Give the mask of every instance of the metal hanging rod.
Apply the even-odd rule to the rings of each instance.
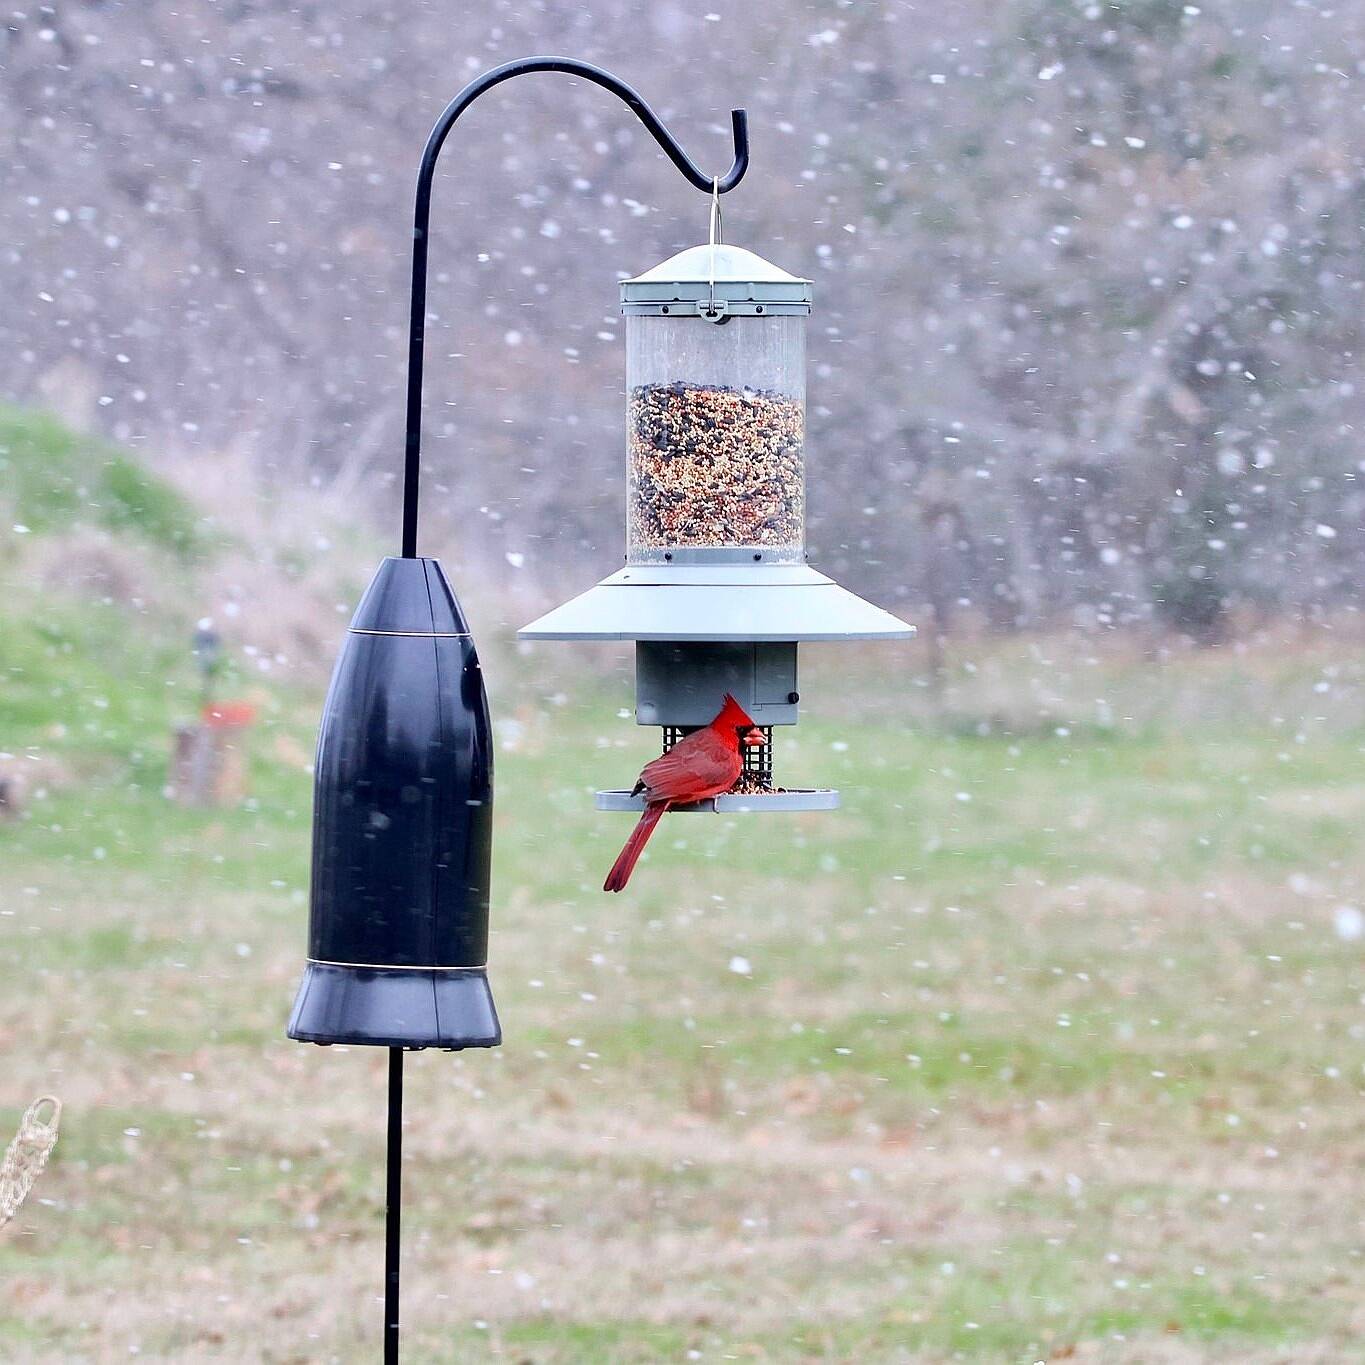
[[[741,182],[749,166],[747,114],[744,109],[731,110],[734,156],[730,169],[721,178],[706,174],[693,161],[638,92],[608,71],[587,62],[555,55],[521,59],[493,68],[465,86],[444,110],[432,130],[423,153],[417,180],[414,220],[403,502],[402,557],[416,558],[420,463],[424,343],[430,203],[436,164],[447,135],[461,114],[483,93],[510,78],[534,72],[560,72],[592,82],[615,94],[630,108],[688,182],[707,195],[729,192]]]
[[[707,176],[691,159],[642,97],[629,85],[597,66],[570,58],[549,56],[525,58],[496,67],[466,85],[444,110],[432,130],[422,156],[417,181],[414,217],[403,502],[402,557],[416,559],[419,492],[424,345],[430,209],[436,163],[450,130],[470,104],[489,89],[513,77],[534,72],[560,72],[590,81],[614,93],[630,108],[681,173],[695,188],[712,196],[732,190],[744,177],[749,163],[746,111],[732,110],[734,161],[724,177]],[[386,1185],[384,1357],[385,1365],[397,1365],[399,1357],[403,1066],[403,1048],[394,1046],[389,1050]]]

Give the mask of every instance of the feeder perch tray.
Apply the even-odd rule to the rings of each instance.
[[[840,792],[830,789],[790,789],[765,793],[729,793],[694,803],[674,805],[669,810],[684,813],[708,812],[725,813],[833,810],[840,806]],[[612,812],[641,811],[644,807],[644,798],[625,789],[602,790],[595,793],[595,808],[599,811]]]

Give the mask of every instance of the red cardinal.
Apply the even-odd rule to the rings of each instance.
[[[764,737],[734,697],[726,693],[722,710],[709,725],[685,736],[668,751],[645,766],[632,794],[644,793],[646,804],[642,815],[608,875],[603,890],[617,893],[624,888],[634,867],[659,820],[671,806],[699,801],[728,791],[736,782],[744,766],[740,746],[762,746]]]

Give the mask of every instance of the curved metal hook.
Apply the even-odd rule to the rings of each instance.
[[[592,64],[567,57],[545,56],[521,59],[493,68],[465,86],[444,110],[432,130],[422,156],[417,181],[414,226],[404,478],[402,556],[408,558],[416,557],[426,290],[430,204],[436,164],[444,142],[455,122],[474,100],[493,87],[513,77],[539,71],[559,72],[583,78],[612,92],[628,106],[691,185],[708,194],[729,192],[741,182],[749,166],[747,114],[744,109],[731,110],[734,157],[731,167],[723,177],[708,176],[700,170],[637,91],[611,73]]]

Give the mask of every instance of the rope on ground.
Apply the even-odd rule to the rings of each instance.
[[[47,1163],[57,1139],[62,1107],[60,1100],[54,1096],[43,1096],[33,1101],[23,1115],[17,1133],[7,1149],[0,1167],[0,1228],[9,1222],[21,1207]],[[42,1111],[49,1106],[51,1111],[49,1118],[41,1117]]]

